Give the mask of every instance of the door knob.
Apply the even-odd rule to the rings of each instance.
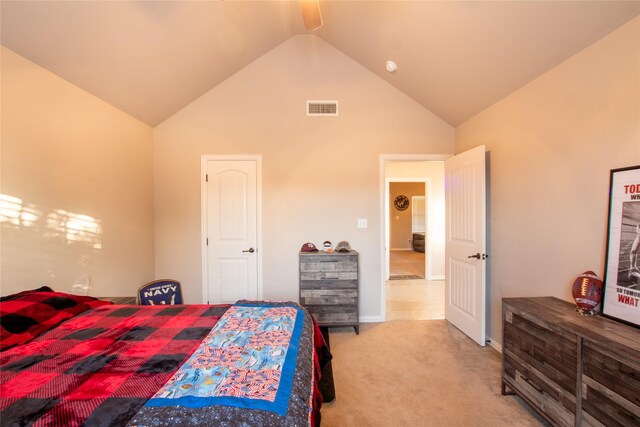
[[[241,252],[247,253],[245,252],[254,253],[255,251],[255,249],[254,248],[250,248],[248,250],[244,250]]]
[[[483,254],[477,253],[474,255],[468,256],[468,258],[475,258],[480,260],[480,259],[484,260],[489,257],[488,256],[487,254]]]

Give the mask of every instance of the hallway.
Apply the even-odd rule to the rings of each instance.
[[[390,251],[390,279],[386,283],[386,320],[423,320],[444,319],[445,284],[444,280],[430,281],[424,280],[425,270],[425,254],[420,252],[399,250],[401,251]]]
[[[425,254],[420,252],[405,250],[392,250],[390,253],[390,277],[402,280],[409,278],[414,279],[420,278],[425,279]]]

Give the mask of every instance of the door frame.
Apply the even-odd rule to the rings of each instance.
[[[262,155],[257,154],[253,155],[201,155],[201,171],[200,175],[201,189],[201,251],[202,273],[202,288],[203,304],[209,304],[209,300],[208,277],[209,277],[207,252],[208,248],[206,240],[208,235],[207,224],[207,211],[206,170],[208,161],[256,161],[256,210],[256,243],[257,249],[256,253],[257,257],[257,285],[258,299],[263,299],[263,295],[262,240]]]
[[[385,176],[385,163],[389,162],[430,161],[443,161],[454,155],[452,154],[381,154],[379,157],[379,208],[380,238],[382,243],[380,246],[380,292],[381,297],[380,304],[380,319],[375,321],[386,321],[386,280],[387,276],[386,253],[386,237],[388,225],[385,222],[385,217],[388,218],[388,212],[385,211],[388,205],[388,191]]]

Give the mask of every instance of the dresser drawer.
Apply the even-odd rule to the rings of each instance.
[[[588,340],[583,341],[583,366],[582,407],[588,418],[592,418],[607,426],[640,426],[640,366],[638,366],[638,354],[613,353],[610,349]]]
[[[576,412],[577,350],[578,336],[570,334],[559,334],[550,329],[550,325],[539,319],[526,318],[507,309],[504,313],[503,378],[506,384],[540,410],[554,425],[571,426],[575,424]]]
[[[349,271],[345,272],[341,271],[300,271],[300,280],[304,281],[307,280],[324,280],[328,279],[345,280],[357,280],[358,275],[358,271]]]
[[[325,256],[324,259],[316,261],[312,260],[304,260],[300,267],[301,272],[332,271],[347,272],[357,272],[358,267],[356,258],[348,259],[335,259],[329,256]]]
[[[300,280],[300,290],[307,289],[353,289],[358,290],[358,281],[356,280],[322,279],[324,280]]]
[[[357,289],[302,289],[300,293],[301,304],[305,306],[316,305],[351,305],[355,306],[358,302],[358,293]]]
[[[316,321],[321,326],[340,325],[349,324],[358,324],[357,305],[306,305],[305,308],[312,314]]]
[[[552,421],[554,425],[567,426],[573,426],[575,423],[575,410],[576,404],[575,397],[571,395],[555,383],[547,378],[542,374],[529,366],[516,356],[510,354],[506,351],[503,359],[504,379],[508,386],[510,387],[527,400],[535,407],[544,412],[545,416]]]
[[[577,335],[568,334],[561,335],[548,329],[544,325],[525,318],[515,313],[508,312],[505,321],[504,338],[506,350],[519,358],[526,364],[543,374],[572,395],[576,393],[577,368]]]

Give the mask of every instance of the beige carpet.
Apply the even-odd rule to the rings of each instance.
[[[322,427],[347,426],[538,426],[542,425],[515,397],[500,395],[500,354],[491,347],[480,347],[444,320],[392,321],[383,323],[362,325],[360,335],[356,336],[351,328],[331,328],[330,335],[337,400],[322,407]]]

